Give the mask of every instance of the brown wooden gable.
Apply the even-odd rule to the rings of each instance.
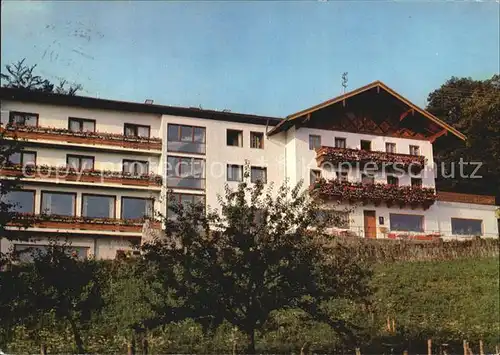
[[[287,120],[282,122],[269,132],[270,135],[287,129],[291,126],[314,128],[380,135],[433,141],[449,132],[461,139],[465,139],[464,135],[426,111],[421,109],[396,93],[381,82],[375,82],[371,84],[287,117]]]

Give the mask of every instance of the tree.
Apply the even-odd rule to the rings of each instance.
[[[60,80],[59,84],[56,86],[47,79],[45,79],[38,75],[33,74],[37,64],[30,66],[24,64],[25,58],[15,63],[5,65],[7,73],[1,73],[0,78],[5,82],[2,87],[21,89],[32,91],[37,91],[70,95],[75,95],[77,91],[81,90],[83,88],[81,84],[76,84],[70,85],[67,89],[66,86],[69,83],[65,80]]]
[[[162,313],[164,322],[173,321],[178,317],[190,317],[208,326],[221,324],[225,320],[246,334],[249,340],[248,353],[255,353],[255,333],[263,327],[271,312],[288,308],[298,308],[304,310],[315,319],[326,322],[340,332],[350,334],[349,326],[341,319],[330,319],[324,304],[333,299],[346,299],[363,302],[369,294],[367,282],[371,273],[331,237],[324,232],[326,224],[340,223],[341,217],[331,213],[321,213],[321,204],[306,192],[301,192],[301,183],[291,190],[286,183],[279,188],[274,198],[270,189],[266,191],[261,183],[249,185],[243,181],[234,191],[226,187],[225,198],[219,197],[220,211],[205,212],[203,206],[197,205],[184,206],[175,204],[169,206],[176,217],[166,221],[165,237],[156,239],[143,247],[144,259],[157,265],[158,277],[162,278],[165,290],[169,290],[177,303],[175,308],[169,307]]]
[[[444,140],[438,140],[435,145],[436,161],[439,163],[443,162],[447,164],[459,162],[461,157],[465,162],[481,162],[482,166],[476,174],[481,175],[482,179],[462,179],[458,176],[446,179],[439,175],[437,182],[438,188],[445,189],[452,189],[465,192],[491,194],[500,198],[500,167],[498,163],[500,159],[500,76],[496,75],[485,81],[478,81],[467,78],[459,78],[453,77],[438,89],[429,94],[427,110],[464,133],[467,137],[465,144],[461,141],[448,139]],[[470,175],[475,169],[475,165],[465,165],[463,170]]]

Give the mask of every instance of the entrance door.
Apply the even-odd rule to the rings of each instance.
[[[365,210],[364,213],[364,230],[365,238],[376,238],[376,216],[375,211],[369,211]]]

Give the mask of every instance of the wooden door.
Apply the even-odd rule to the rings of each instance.
[[[376,216],[375,211],[369,211],[365,210],[364,213],[364,232],[365,238],[376,238],[377,231],[376,230]]]

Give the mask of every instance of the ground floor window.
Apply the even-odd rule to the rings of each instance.
[[[22,244],[14,244],[14,252],[17,256],[20,262],[32,262],[35,256],[39,254],[43,254],[47,252],[49,247],[48,245]],[[65,247],[67,255],[73,255],[80,259],[85,259],[88,255],[89,248],[85,247],[73,246],[70,245]]]
[[[420,215],[400,214],[390,214],[390,229],[393,231],[404,231],[419,232],[423,232],[424,216]]]
[[[474,219],[451,218],[452,234],[457,235],[482,235],[482,220]]]

